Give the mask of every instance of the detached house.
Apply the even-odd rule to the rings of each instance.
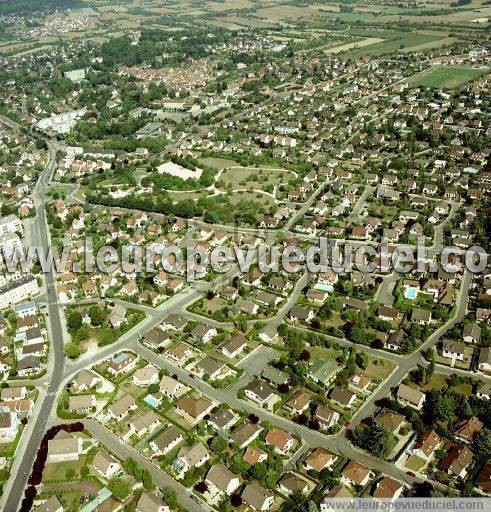
[[[424,432],[419,435],[412,449],[412,453],[417,456],[425,460],[430,460],[433,456],[440,443],[440,437],[434,430],[430,430]]]
[[[284,455],[293,448],[295,443],[295,439],[287,432],[281,429],[276,428],[269,430],[265,438],[266,444],[272,445],[278,453]]]
[[[182,478],[186,472],[192,468],[196,468],[200,467],[210,459],[210,455],[206,449],[201,443],[197,442],[191,446],[184,446],[180,449],[176,458],[172,463],[172,467],[179,473],[177,478]]]
[[[253,482],[255,483],[248,484],[242,492],[241,497],[244,502],[250,507],[254,510],[263,512],[270,509],[274,502],[274,495],[269,491],[257,483]]]
[[[408,405],[418,410],[421,410],[426,397],[424,393],[421,392],[402,383],[399,386],[396,397],[398,401],[405,405]]]
[[[452,340],[444,340],[442,350],[442,356],[450,359],[455,360],[463,361],[465,356],[465,347],[464,343],[457,342]]]
[[[253,379],[244,389],[245,395],[250,399],[255,402],[263,406],[265,405],[271,407],[273,402],[277,397],[273,390],[267,383],[262,381],[258,379]]]
[[[306,323],[311,322],[314,318],[314,313],[313,309],[295,306],[290,310],[289,316],[292,322],[302,321]]]
[[[205,482],[207,483],[208,487],[212,494],[223,494],[229,496],[236,491],[241,484],[241,478],[233,473],[223,464],[214,464],[209,470],[206,476]]]
[[[170,425],[169,427],[161,431],[149,442],[149,446],[152,450],[154,454],[161,456],[161,455],[165,455],[172,451],[176,447],[184,440],[184,434],[179,428],[174,425]]]
[[[341,475],[341,480],[344,484],[349,486],[356,485],[364,487],[369,481],[372,475],[372,471],[368,468],[361,464],[355,461],[350,461],[346,467],[342,470]]]
[[[450,444],[446,452],[447,454],[445,458],[440,463],[438,467],[449,474],[462,479],[465,479],[468,473],[469,468],[474,458],[473,453],[465,446]]]

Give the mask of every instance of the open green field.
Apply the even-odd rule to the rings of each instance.
[[[269,170],[239,167],[232,167],[223,171],[220,177],[219,183],[225,187],[231,187],[232,190],[242,189],[257,190],[263,190],[267,185],[272,186],[277,186],[282,184],[293,178],[293,174],[288,171],[268,169]]]
[[[385,30],[374,30],[370,31],[362,30],[347,31],[347,35],[363,36],[369,38],[378,38],[383,39],[383,41],[359,48],[352,49],[346,55],[352,58],[359,58],[368,55],[375,56],[390,52],[419,46],[445,38],[445,34],[440,35],[416,32],[404,32]]]
[[[409,85],[434,88],[455,88],[470,81],[472,81],[488,73],[490,69],[480,69],[463,66],[442,66],[440,67],[426,70],[414,76],[408,80]]]

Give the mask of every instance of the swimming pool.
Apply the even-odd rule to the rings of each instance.
[[[410,287],[408,288],[407,288],[404,295],[406,299],[414,300],[416,297],[417,293],[417,289],[415,288]]]
[[[159,407],[161,402],[156,398],[153,395],[149,394],[144,399],[145,402],[152,407],[157,408]]]

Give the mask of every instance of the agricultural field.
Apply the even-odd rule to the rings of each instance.
[[[444,34],[440,35],[416,32],[404,32],[380,30],[364,31],[353,30],[348,32],[348,34],[358,36],[363,36],[371,38],[379,37],[384,40],[380,42],[359,48],[354,49],[348,52],[347,56],[351,58],[359,58],[366,55],[375,56],[381,55],[388,52],[400,50],[414,51],[419,46],[430,43],[437,42],[446,37]]]
[[[375,44],[382,42],[385,39],[381,38],[372,38],[368,37],[360,40],[352,41],[354,42],[347,43],[327,49],[326,52],[330,54],[336,54],[341,52],[350,50],[354,49],[363,48]]]
[[[409,81],[410,86],[419,86],[437,88],[455,88],[461,85],[474,80],[490,72],[489,69],[481,69],[462,66],[443,66],[426,70],[414,76]]]

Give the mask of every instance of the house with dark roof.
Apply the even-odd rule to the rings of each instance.
[[[438,466],[441,470],[446,472],[450,475],[463,479],[465,479],[468,473],[469,468],[473,461],[474,457],[473,453],[465,446],[453,444],[450,444],[446,449],[446,454],[445,458],[441,460]]]

